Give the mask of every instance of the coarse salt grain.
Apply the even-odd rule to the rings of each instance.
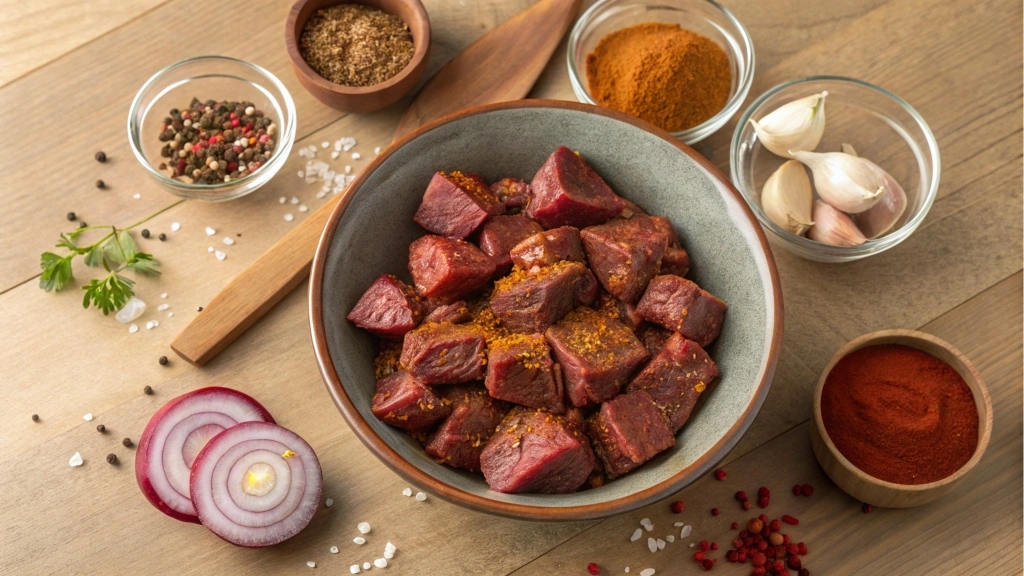
[[[358,564],[353,564],[355,565],[350,566],[350,573],[352,574],[356,574],[360,573],[360,568]]]
[[[135,199],[139,199],[141,198],[141,194],[137,193],[133,195],[134,200]]]
[[[316,566],[316,563],[313,561],[309,561],[306,563],[308,567],[313,568],[317,567]]]
[[[327,498],[325,502],[325,506],[327,507],[331,507],[333,504],[333,499],[329,498]]]
[[[330,145],[331,144],[327,141],[323,141],[321,144],[321,147],[325,149],[329,147]]]
[[[165,304],[162,304],[157,307],[157,311],[161,311],[161,312],[168,309],[169,308],[169,304],[163,303]]]
[[[667,535],[665,538],[666,541],[670,543],[674,542],[675,538],[675,536],[673,535]]]
[[[427,495],[423,492],[417,492],[415,496],[415,500],[422,502],[426,500],[427,499]]]
[[[299,179],[304,179],[305,176],[304,171],[300,170],[296,172]],[[286,200],[283,196],[280,200],[281,203],[284,203]]]
[[[170,227],[170,230],[173,232],[180,230],[181,226],[179,222],[173,222]]]
[[[648,538],[647,542],[649,550],[653,553],[657,551],[658,549],[657,543],[655,539],[653,538]]]
[[[652,531],[654,526],[653,525],[649,518],[643,518],[640,522],[641,526],[642,526],[648,531]]]
[[[362,545],[366,542],[365,538],[361,537],[355,537],[353,540],[354,543],[361,546]]]
[[[211,227],[207,227],[206,226],[205,231],[208,236],[212,236],[216,234],[216,230]]]
[[[168,296],[168,295],[165,291],[163,294],[162,292],[160,296],[162,299],[166,299]]]
[[[363,565],[363,569],[365,570],[369,570],[371,567],[372,566],[370,562],[364,562]]]
[[[280,204],[284,204],[287,202],[287,198],[283,196],[279,198],[279,202]],[[303,172],[301,170],[299,173],[300,177],[302,177],[303,176]]]
[[[215,257],[219,260],[223,261],[226,257],[227,256],[225,252],[219,251],[215,251]]]
[[[300,200],[296,197],[293,196],[290,200],[290,203],[294,205],[294,204],[298,204]]]
[[[333,546],[329,548],[330,553],[335,554],[339,553],[339,550],[337,546]]]
[[[284,220],[288,222],[289,222],[293,221],[294,217],[293,214],[289,213],[285,213],[287,214],[284,214]]]
[[[695,543],[690,543],[689,546],[689,548],[693,548],[695,547]]]
[[[680,527],[684,526],[684,523],[682,522],[676,522],[672,525],[675,527]]]
[[[298,210],[301,212],[307,212],[308,210],[308,206],[301,204],[300,206],[299,204]]]
[[[336,159],[339,157],[340,153],[339,151],[332,151],[330,155],[332,159]]]
[[[344,172],[347,174],[351,174],[353,169],[351,165],[346,165],[344,168]]]
[[[371,527],[369,523],[364,521],[359,523],[357,527],[360,533],[365,534],[369,533],[371,531]]]
[[[350,137],[346,137],[341,139],[341,141],[343,146],[342,150],[346,152],[356,145],[357,142],[355,138]]]
[[[628,573],[630,570],[631,569],[627,566],[626,565],[624,572]]]
[[[212,253],[213,251],[214,253],[214,248],[211,246],[208,247],[208,252]]]
[[[90,413],[86,413],[83,417],[83,418],[85,421],[89,421],[93,420],[94,416]]]
[[[233,238],[229,237],[225,237],[222,242],[226,245],[233,245],[235,244],[235,240]]]
[[[412,492],[411,488],[406,487],[402,492],[403,496],[409,497],[412,496]]]
[[[139,328],[138,325],[133,323],[129,327],[128,331],[130,332],[128,333],[134,333],[138,332]]]
[[[387,553],[393,554],[396,552],[397,548],[389,541],[386,543],[385,550],[385,554],[389,554]]]
[[[637,528],[634,532],[630,538],[630,541],[636,541],[640,539],[642,535],[642,530],[641,528]]]
[[[374,152],[376,154],[380,154],[381,150],[381,148],[382,147],[379,146],[375,147]]]
[[[167,317],[173,317],[174,313],[175,312],[168,312]]]
[[[688,537],[691,533],[692,531],[692,527],[693,526],[687,525],[682,528],[680,535],[680,538],[684,538]]]
[[[378,568],[386,568],[388,564],[387,560],[384,558],[380,558],[373,561],[373,565]]]
[[[648,568],[640,572],[640,576],[653,576],[656,572],[656,570],[652,568]]]
[[[351,157],[353,160],[357,160],[361,159],[361,154],[357,152],[353,152],[351,156]]]
[[[77,467],[83,465],[83,459],[80,453],[76,451],[69,461],[69,466],[73,467]]]
[[[657,548],[658,550],[662,550],[666,547],[666,543],[665,541],[661,539],[657,539],[656,542]]]

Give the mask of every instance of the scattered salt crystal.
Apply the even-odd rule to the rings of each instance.
[[[235,244],[235,240],[233,238],[229,237],[225,237],[222,242],[226,245],[233,245]]]
[[[128,331],[130,332],[128,333],[136,333],[139,329],[138,325],[133,323],[129,327]]]
[[[121,323],[128,323],[140,317],[146,311],[146,303],[137,297],[131,297],[128,301],[117,313],[115,316],[116,320]]]
[[[372,566],[370,562],[364,562],[363,565],[363,569],[365,570],[369,570],[371,567]]]
[[[208,247],[208,252],[212,253],[213,251],[214,253],[214,248],[211,246]]]
[[[642,526],[648,531],[652,531],[654,526],[653,525],[649,518],[643,518],[640,522],[641,526]]]
[[[179,222],[173,222],[170,227],[170,230],[173,232],[180,230],[181,226]]]
[[[297,176],[302,180],[305,176],[304,171],[300,170],[297,172]],[[283,203],[287,200],[283,196],[280,200],[282,204]]]
[[[386,559],[384,558],[380,558],[373,561],[373,565],[378,568],[383,568],[387,567],[388,563]]]
[[[325,502],[325,506],[327,507],[331,507],[333,504],[333,499],[329,498],[327,498]]]
[[[284,216],[284,220],[289,222],[293,221],[294,217],[293,214],[289,213],[286,213]]]
[[[359,523],[357,527],[360,533],[365,534],[369,533],[371,531],[371,527],[369,523],[364,521]]]
[[[340,140],[335,141],[334,146],[334,150],[339,152],[342,148],[343,144],[342,140],[338,139]]]
[[[223,261],[226,257],[227,256],[225,252],[219,251],[215,251],[215,257],[219,260]]]
[[[331,144],[327,141],[323,141],[321,144],[321,147],[325,149],[329,147],[330,145]]]
[[[167,317],[173,317],[174,313],[175,312],[168,312]]]
[[[135,199],[139,199],[141,198],[141,194],[137,193],[133,195],[134,200]]]
[[[211,227],[207,227],[206,226],[205,231],[208,236],[212,236],[216,234],[216,230]]]
[[[412,496],[412,492],[411,488],[407,487],[402,492],[403,496],[409,497]]]
[[[360,573],[360,568],[358,564],[353,564],[355,565],[350,566],[350,573],[352,574],[356,574]]]
[[[672,525],[675,527],[680,527],[684,526],[684,523],[682,522],[676,522]]]
[[[357,142],[354,138],[350,137],[346,137],[341,139],[342,145],[342,151],[348,152],[351,148],[355,146]]]
[[[308,210],[308,206],[301,204],[300,206],[299,204],[298,210],[301,212],[307,212]]]
[[[628,573],[630,570],[631,569],[627,566],[626,565],[624,572]]]
[[[290,200],[290,203],[293,204],[297,204],[299,203],[299,199],[298,198],[293,196]]]
[[[168,309],[169,308],[169,304],[163,303],[157,307],[157,311],[161,312]]]
[[[161,293],[160,297],[163,299],[165,299],[169,296],[168,295],[165,291],[165,293]]]
[[[147,322],[145,326],[147,330],[150,330],[158,326],[158,322],[156,320],[152,320]]]
[[[339,550],[337,546],[331,546],[329,550],[331,552],[329,553],[335,554],[339,553]]]
[[[279,198],[279,202],[280,204],[284,204],[287,202],[287,198],[283,196]],[[299,172],[300,178],[303,174],[302,171]]]
[[[354,543],[358,545],[362,545],[366,542],[365,538],[361,537],[355,537],[353,540]]]
[[[351,174],[352,172],[352,166],[350,165],[346,165],[344,168],[345,173],[347,174]]]
[[[381,150],[381,148],[382,147],[379,146],[375,147],[374,152],[376,154],[380,154]]]
[[[389,554],[387,553],[394,554],[397,549],[390,541],[386,543],[385,550],[385,554]]]
[[[415,496],[415,500],[422,502],[426,500],[427,498],[426,494],[422,492],[417,492]]]
[[[339,151],[332,151],[330,155],[332,159],[336,159],[338,158],[340,154]]]
[[[670,534],[665,537],[665,540],[670,543],[674,542],[675,538],[675,536]]]
[[[691,533],[692,531],[692,527],[693,526],[687,525],[682,528],[680,535],[680,538],[684,538],[688,537]]]
[[[653,553],[657,551],[658,549],[657,543],[655,539],[653,538],[648,538],[647,542],[649,550]]]
[[[642,534],[642,532],[641,528],[637,528],[634,532],[630,538],[630,541],[636,541],[640,539]]]
[[[327,192],[328,191],[320,190],[316,195],[317,198],[320,199],[324,198],[326,196]]]
[[[666,547],[666,543],[665,541],[661,539],[657,539],[656,542],[657,548],[658,550],[662,550]]]
[[[316,566],[316,563],[313,561],[309,561],[306,563],[308,567],[313,568],[317,567]]]
[[[83,459],[80,453],[76,452],[69,460],[69,465],[72,467],[77,467],[83,465]]]
[[[83,417],[84,420],[87,421],[92,421],[93,419],[94,418],[92,413],[86,413]]]
[[[647,568],[640,572],[640,576],[652,576],[656,573],[655,569],[651,568]]]
[[[358,160],[361,158],[361,154],[357,152],[353,152],[351,156],[353,160]]]

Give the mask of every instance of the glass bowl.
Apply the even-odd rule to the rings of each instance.
[[[249,194],[268,182],[284,164],[292,147],[296,132],[296,115],[294,102],[284,85],[270,72],[249,62],[222,56],[200,56],[175,63],[154,74],[141,88],[131,104],[127,125],[129,139],[134,155],[146,171],[166,190],[181,197],[211,201],[222,201]],[[158,139],[163,123],[171,108],[185,108],[193,98],[252,102],[277,124],[277,144],[270,159],[249,175],[228,182],[213,184],[193,184],[172,178],[157,168],[165,159],[159,154],[164,143]]]
[[[940,178],[940,158],[936,139],[924,119],[905,101],[884,89],[859,80],[832,76],[814,76],[787,82],[772,88],[753,102],[739,120],[732,139],[730,152],[731,178],[774,243],[802,257],[816,261],[833,263],[854,261],[889,249],[906,239],[922,222],[936,197]],[[859,155],[873,161],[892,175],[904,187],[908,201],[904,214],[888,234],[854,247],[829,246],[788,232],[767,218],[760,205],[760,194],[765,181],[785,160],[762,147],[749,120],[759,120],[785,103],[823,91],[829,92],[825,103],[826,123],[823,137],[815,152],[839,152],[843,143],[851,144]]]
[[[567,54],[570,82],[579,101],[591,104],[597,104],[589,93],[585,73],[587,56],[606,35],[620,29],[647,22],[672,23],[709,38],[723,48],[729,57],[732,81],[729,98],[724,108],[712,117],[699,125],[671,134],[686,144],[693,144],[702,140],[723,126],[739,109],[749,92],[754,74],[754,52],[752,40],[744,27],[729,10],[712,0],[662,0],[655,2],[646,2],[639,0],[600,0],[592,6],[579,18],[570,35]]]

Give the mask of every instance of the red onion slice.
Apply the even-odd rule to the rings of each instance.
[[[318,508],[322,493],[322,474],[319,462],[311,447],[298,435],[275,424],[263,422],[246,422],[225,430],[212,439],[198,455],[191,471],[191,498],[200,521],[220,537],[238,546],[261,547],[277,544],[295,535],[308,525]]]
[[[225,429],[247,421],[273,422],[271,415],[256,401],[243,393],[223,387],[208,387],[191,392],[171,400],[153,415],[141,437],[136,455],[136,479],[143,493],[154,506],[171,517],[188,522],[200,522],[190,499],[190,474],[195,458],[209,440]]]

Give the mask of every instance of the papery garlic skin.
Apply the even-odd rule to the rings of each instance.
[[[758,139],[765,148],[777,155],[788,158],[793,158],[791,151],[813,151],[821,140],[825,126],[825,114],[824,105],[827,92],[813,95],[784,104],[764,117],[759,121],[749,120],[755,131]]]
[[[814,224],[811,213],[813,200],[813,192],[810,181],[802,164],[795,160],[787,160],[766,181],[761,193],[761,206],[766,215],[771,221],[793,234],[801,236]]]
[[[812,240],[829,245],[846,247],[859,246],[868,240],[849,216],[820,200],[815,200],[812,214],[815,224],[808,232],[807,236]]]
[[[900,219],[907,208],[907,195],[899,183],[883,169],[872,162],[865,160],[876,174],[881,178],[885,190],[876,204],[869,209],[856,215],[855,219],[858,226],[867,238],[875,239],[889,232]]]
[[[815,188],[821,199],[837,209],[848,214],[856,214],[866,211],[877,203],[884,191],[883,179],[873,170],[869,161],[859,157],[837,152],[827,153],[819,153],[804,151],[794,151],[793,157],[802,162],[811,169]]]

